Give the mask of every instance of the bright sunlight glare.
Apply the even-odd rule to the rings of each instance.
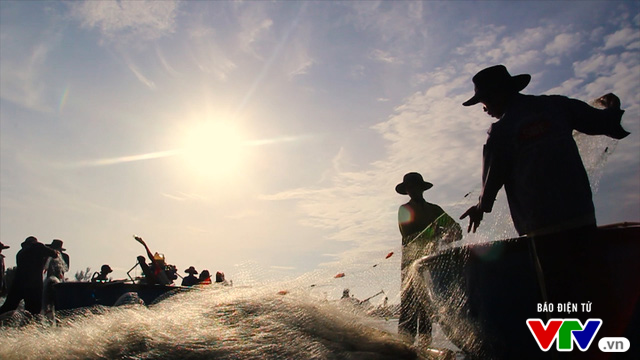
[[[238,128],[231,123],[222,121],[208,121],[198,123],[188,130],[185,137],[184,150],[183,154],[187,163],[198,175],[213,178],[221,178],[228,177],[236,171],[237,171],[242,161],[244,144],[244,140],[241,135]]]

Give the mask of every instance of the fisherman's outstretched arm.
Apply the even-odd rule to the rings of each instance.
[[[615,139],[621,139],[630,134],[621,127],[621,120],[624,110],[620,110],[620,100],[615,94],[608,94],[596,100],[597,106],[603,107],[603,109],[599,109],[579,100],[563,97],[559,98],[566,102],[566,107],[570,114],[572,128],[588,135],[605,135]]]

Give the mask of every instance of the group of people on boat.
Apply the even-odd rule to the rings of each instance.
[[[6,295],[5,301],[0,308],[0,315],[17,309],[22,300],[26,310],[33,314],[40,314],[41,310],[48,311],[47,305],[51,304],[52,290],[52,285],[64,281],[64,274],[69,268],[69,255],[65,253],[62,240],[54,239],[51,244],[42,244],[35,236],[30,236],[25,239],[16,255],[16,265],[13,275],[13,279]],[[2,256],[0,280],[2,289],[6,288],[4,273],[4,256]],[[4,250],[10,247],[0,243],[0,248]]]
[[[188,273],[188,276],[184,277],[181,284],[183,286],[206,285],[212,284],[211,273],[206,269],[201,271],[198,277],[195,276],[199,274],[198,273],[194,266],[191,266],[183,272]],[[223,272],[217,271],[215,277],[215,283],[226,285],[227,281],[225,280],[225,276]]]
[[[590,135],[603,135],[620,140],[630,134],[621,127],[622,110],[619,98],[611,93],[598,98],[592,106],[582,101],[558,95],[534,96],[519,93],[530,83],[531,76],[527,74],[512,76],[504,65],[496,65],[481,70],[473,77],[474,95],[461,105],[468,107],[482,102],[484,111],[498,120],[490,126],[486,143],[483,148],[482,175],[482,188],[478,203],[460,215],[460,220],[469,218],[468,232],[475,232],[483,219],[483,214],[491,212],[498,192],[504,186],[513,222],[519,235],[528,237],[568,231],[584,234],[596,228],[595,211],[588,177],[573,136],[574,130]],[[420,334],[430,341],[432,317],[429,309],[416,300],[416,289],[408,278],[411,263],[434,252],[438,241],[450,242],[462,239],[462,229],[442,208],[425,200],[422,194],[433,186],[415,171],[405,174],[402,182],[396,186],[396,193],[410,196],[410,200],[398,209],[398,221],[403,247],[401,271],[402,285],[399,333],[411,339]]]
[[[70,260],[61,240],[55,239],[49,244],[44,244],[38,241],[36,237],[30,236],[25,239],[16,255],[16,266],[12,271],[11,286],[7,285],[8,281],[5,277],[5,267],[3,251],[11,247],[0,242],[0,296],[7,296],[0,309],[0,315],[18,309],[20,303],[24,300],[24,309],[32,314],[46,314],[53,311],[54,298],[53,285],[65,281],[65,273],[69,270]],[[143,276],[138,279],[139,283],[149,284],[172,285],[178,278],[176,266],[166,263],[163,256],[157,253],[153,254],[140,237],[135,238],[144,245],[151,262],[148,265],[144,256],[138,256],[136,266],[140,266]],[[189,275],[183,278],[181,286],[205,285],[212,284],[212,277],[208,270],[204,270],[196,277],[198,272],[193,265],[184,271]],[[90,281],[94,283],[104,283],[112,281],[109,276],[113,271],[108,264],[103,264],[100,270],[92,275]],[[219,271],[215,275],[215,283],[223,285],[230,285],[223,272]]]
[[[152,254],[149,248],[142,238],[138,236],[134,236],[135,240],[141,243],[145,248],[148,257],[151,263],[147,264],[144,256],[138,256],[136,266],[140,266],[144,275],[142,282],[148,284],[154,284],[167,285],[172,284],[178,277],[176,265],[167,264],[163,255],[158,253]],[[207,285],[212,284],[211,275],[209,271],[204,269],[197,278],[198,272],[193,265],[183,271],[188,275],[182,278],[181,286]],[[229,284],[226,282],[224,272],[217,271],[216,274],[215,282],[225,285]]]

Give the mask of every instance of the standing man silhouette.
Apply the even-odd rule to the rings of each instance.
[[[396,186],[396,192],[402,195],[408,195],[411,199],[405,204],[401,205],[398,211],[398,224],[402,236],[401,287],[401,306],[399,324],[399,333],[413,340],[417,332],[428,343],[431,339],[431,317],[421,300],[417,295],[419,291],[412,280],[411,264],[422,257],[431,254],[436,248],[438,241],[452,242],[462,238],[462,229],[440,206],[427,202],[424,198],[423,192],[433,187],[431,183],[424,181],[421,173],[411,172],[403,176],[403,182]]]
[[[531,80],[530,74],[511,76],[504,65],[496,65],[482,70],[473,77],[475,95],[462,104],[468,107],[482,102],[485,113],[499,120],[491,125],[486,143],[483,148],[482,181],[482,191],[478,203],[467,210],[459,219],[470,218],[468,230],[475,232],[483,218],[483,214],[491,212],[498,191],[504,186],[514,226],[520,235],[534,236],[570,230],[590,230],[596,227],[595,211],[588,176],[572,134],[574,130],[590,135],[605,135],[619,140],[630,134],[620,125],[622,114],[619,97],[611,93],[603,96],[597,100],[605,109],[597,109],[581,101],[558,95],[537,96],[520,94]]]

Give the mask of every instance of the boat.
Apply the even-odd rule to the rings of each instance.
[[[423,258],[416,264],[424,290],[421,296],[450,341],[463,351],[467,359],[640,359],[640,223],[620,223],[580,232],[568,232],[536,237],[526,237],[448,248]],[[560,345],[560,332],[554,334],[549,326],[551,320],[580,320],[580,324],[585,326],[589,319],[601,320],[599,328],[585,349],[578,347],[574,335],[567,335],[572,349]],[[527,324],[527,320],[538,322],[555,337],[547,339],[548,348],[544,350]],[[626,338],[632,346],[623,352],[606,352],[602,350],[607,341],[624,341],[620,338]]]
[[[190,287],[185,287],[173,285],[143,284],[126,281],[113,281],[109,282],[63,282],[53,285],[55,311],[70,310],[85,307],[90,307],[98,305],[105,306],[113,306],[125,303],[135,302],[141,300],[145,305],[149,305],[173,294],[183,291],[187,291]]]

